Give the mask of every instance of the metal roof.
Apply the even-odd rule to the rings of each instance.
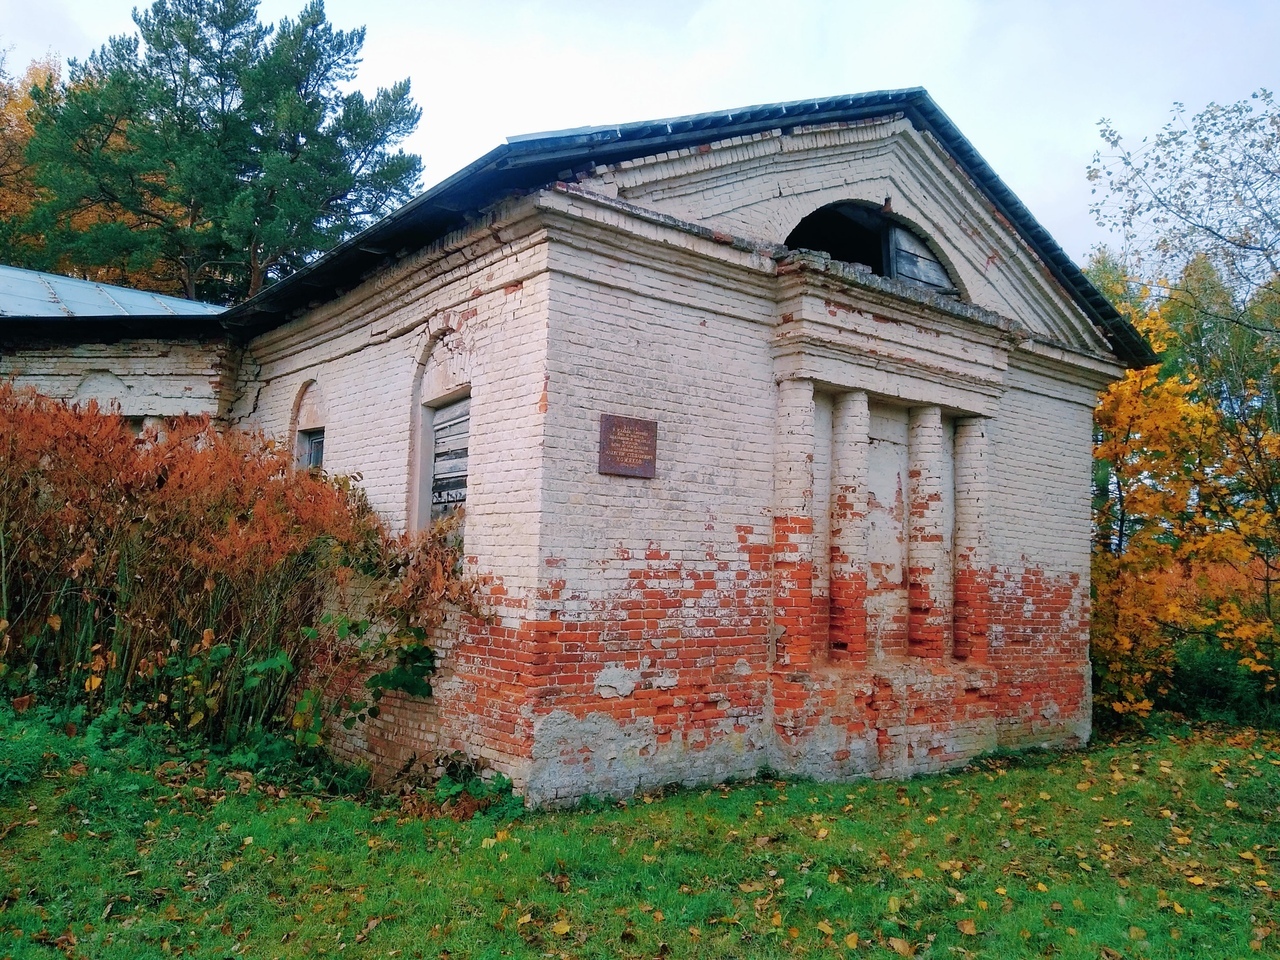
[[[121,318],[206,317],[220,314],[225,308],[165,295],[8,266],[0,264],[0,321],[49,320],[85,321],[98,319],[117,320]]]
[[[295,273],[227,312],[223,321],[249,334],[279,325],[306,309],[353,288],[375,271],[463,226],[484,208],[508,195],[527,192],[593,167],[701,145],[713,141],[803,125],[858,121],[899,111],[918,129],[931,132],[999,212],[1028,244],[1089,319],[1098,326],[1118,358],[1131,366],[1145,366],[1157,360],[1149,345],[1092,284],[921,87],[748,107],[660,120],[516,136]]]

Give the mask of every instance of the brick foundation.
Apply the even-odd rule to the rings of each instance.
[[[787,594],[777,626],[793,632],[768,663],[770,571],[750,545],[751,531],[743,531],[743,558],[708,571],[650,562],[634,570],[634,583],[593,621],[524,621],[510,630],[470,620],[445,653],[435,700],[419,701],[389,693],[379,718],[348,732],[334,728],[334,751],[347,760],[371,763],[381,779],[456,750],[480,757],[514,778],[531,803],[557,805],[590,793],[622,796],[667,782],[712,782],[751,774],[764,765],[786,774],[822,778],[897,777],[944,769],[1000,746],[1064,741],[1063,720],[1087,724],[1088,689],[1077,646],[1066,642],[1049,653],[1021,626],[1029,615],[1042,632],[1078,630],[1082,606],[1077,583],[1032,572],[986,571],[982,581],[1001,585],[987,600],[995,642],[989,662],[912,656],[863,662],[808,652],[803,584],[791,565],[780,565]],[[1085,735],[1067,731],[1067,742]]]

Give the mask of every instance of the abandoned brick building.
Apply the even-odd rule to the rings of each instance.
[[[433,701],[397,700],[338,742],[339,751],[390,768],[443,750],[465,750],[507,773],[534,804],[749,774],[761,767],[822,778],[906,775],[943,768],[997,747],[1081,742],[1090,734],[1089,575],[1091,413],[1098,390],[1152,355],[921,89],[764,106],[676,119],[514,138],[311,265],[218,317],[80,316],[75,324],[8,319],[3,368],[61,396],[116,397],[132,417],[201,410],[293,440],[300,461],[361,476],[373,504],[395,524],[419,526],[464,503],[467,563],[485,582],[490,621],[467,621],[447,640]]]

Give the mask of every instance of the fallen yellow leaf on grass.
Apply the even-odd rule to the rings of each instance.
[[[1039,882],[1035,885],[1038,892],[1047,892],[1048,888],[1043,882]]]
[[[556,935],[563,936],[572,930],[571,925],[568,921],[561,919],[554,924],[552,930]]]
[[[915,955],[916,950],[914,946],[902,939],[898,938],[889,938],[889,945],[895,952],[902,956],[910,957]]]
[[[1237,802],[1230,800],[1225,800],[1225,806],[1229,809],[1238,809],[1239,805]]]
[[[857,933],[850,933],[844,938],[844,942],[847,948],[852,949],[856,949],[859,944],[859,937]]]
[[[655,910],[652,915],[655,922],[662,922],[664,919],[664,915],[660,910]]]
[[[830,924],[827,921],[823,920],[816,925],[819,931],[828,936],[832,935],[834,931]]]
[[[1047,801],[1052,799],[1050,794],[1042,790],[1039,794],[1039,798],[1043,801]]]
[[[1186,878],[1191,885],[1200,886],[1205,885],[1205,880],[1201,877],[1197,875]]]
[[[520,926],[530,923],[532,921],[532,917],[530,913],[526,913],[520,917],[517,921],[517,925]]]
[[[965,919],[957,922],[957,928],[961,934],[972,936],[977,934],[977,930],[975,922],[971,919]]]

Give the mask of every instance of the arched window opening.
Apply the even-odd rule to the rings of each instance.
[[[317,384],[313,381],[304,386],[298,402],[295,426],[295,457],[297,465],[302,468],[317,469],[323,467],[326,413],[323,397]]]
[[[954,295],[958,293],[943,264],[924,239],[875,208],[856,203],[838,203],[823,207],[805,217],[785,240],[786,247],[824,253],[839,261],[864,265],[876,275],[915,283],[936,291]]]

